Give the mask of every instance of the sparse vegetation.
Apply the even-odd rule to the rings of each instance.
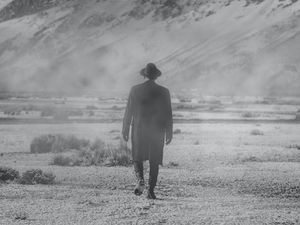
[[[262,162],[263,160],[255,156],[247,156],[249,157],[245,157],[241,159],[241,162]]]
[[[86,108],[88,110],[97,110],[98,108],[96,106],[92,105],[87,105]]]
[[[14,218],[16,220],[26,220],[28,218],[28,214],[26,212],[22,211],[15,213]]]
[[[51,165],[68,166],[87,166],[95,165],[118,166],[127,166],[131,164],[131,151],[124,142],[120,140],[119,144],[115,146],[105,144],[102,140],[98,139],[88,148],[79,151],[74,155],[65,155],[61,154],[54,156]]]
[[[109,133],[120,133],[120,130],[115,129],[113,129],[109,131],[111,132]]]
[[[110,108],[113,110],[123,110],[124,108],[125,107],[114,105]]]
[[[19,172],[16,170],[12,168],[6,167],[0,167],[0,181],[11,181],[19,178]]]
[[[179,163],[171,161],[167,164],[168,169],[169,168],[178,167],[179,165]]]
[[[289,145],[288,148],[290,148],[300,150],[300,144],[291,144],[293,145]]]
[[[255,118],[257,115],[255,113],[251,112],[244,112],[243,114],[242,112],[242,117],[245,118]]]
[[[288,152],[284,153],[266,153],[262,155],[257,156],[253,155],[251,155],[243,157],[240,157],[236,160],[239,162],[245,163],[246,162],[300,162],[300,155],[299,153],[291,152]]]
[[[120,141],[118,146],[108,146],[108,156],[107,154],[108,164],[105,165],[114,166],[126,166],[131,164],[131,150],[126,146],[128,145],[121,140]]]
[[[173,134],[180,134],[181,133],[181,129],[175,129],[173,132]]]
[[[193,110],[198,108],[201,106],[189,104],[178,104],[176,107],[176,109],[183,110],[181,109],[189,110]]]
[[[260,130],[258,129],[253,129],[255,130],[252,130],[250,134],[253,135],[257,136],[261,136],[265,134]]]
[[[44,172],[40,169],[32,169],[23,173],[20,179],[19,178],[19,183],[22,184],[32,185],[35,184],[53,184],[55,179],[55,175],[51,173]]]
[[[61,154],[59,154],[53,157],[53,162],[49,164],[52,164],[50,165],[66,166],[71,166],[73,165],[73,161],[70,156],[65,156]]]
[[[41,153],[58,152],[62,152],[67,150],[74,149],[79,150],[90,145],[90,144],[89,140],[84,139],[80,139],[76,137],[73,135],[68,135],[68,136],[60,134],[49,134],[45,135],[42,135],[33,139],[30,146],[30,152],[33,153]]]

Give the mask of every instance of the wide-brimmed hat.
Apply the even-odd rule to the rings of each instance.
[[[155,78],[161,76],[161,71],[158,69],[157,68],[155,64],[153,63],[148,63],[145,68],[143,68],[140,72],[141,75],[145,77],[151,78]]]

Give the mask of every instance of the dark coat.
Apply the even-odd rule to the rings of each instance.
[[[131,89],[123,121],[123,134],[128,136],[131,124],[132,126],[131,133],[132,149],[132,153],[133,161],[142,161],[149,160],[161,164],[163,160],[163,150],[165,137],[172,138],[173,130],[173,124],[171,102],[169,90],[157,84],[153,80],[149,80],[141,84],[135,86]]]

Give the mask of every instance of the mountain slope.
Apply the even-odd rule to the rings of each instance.
[[[156,62],[163,72],[161,82],[169,86],[174,90],[182,88],[198,88],[202,94],[249,95],[300,95],[299,49],[300,29],[300,3],[296,0],[230,0],[226,1],[166,0],[162,1],[128,0],[119,1],[109,0],[38,0],[12,0],[0,4],[0,70],[1,82],[0,87],[2,91],[58,91],[83,93],[95,91],[125,90],[133,83],[141,80],[138,71],[149,61]]]

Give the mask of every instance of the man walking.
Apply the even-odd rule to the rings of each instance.
[[[141,75],[148,79],[146,82],[132,87],[129,96],[123,122],[122,134],[125,141],[129,141],[129,135],[130,125],[132,125],[131,133],[132,149],[132,155],[134,164],[134,168],[137,179],[137,184],[134,190],[135,195],[142,195],[145,186],[143,170],[143,161],[149,160],[150,165],[149,182],[147,198],[152,199],[156,199],[154,191],[157,181],[159,165],[162,165],[164,143],[168,144],[171,142],[173,133],[173,124],[171,102],[169,90],[157,84],[155,80],[162,74],[153,63],[149,63],[145,68],[140,71]]]

